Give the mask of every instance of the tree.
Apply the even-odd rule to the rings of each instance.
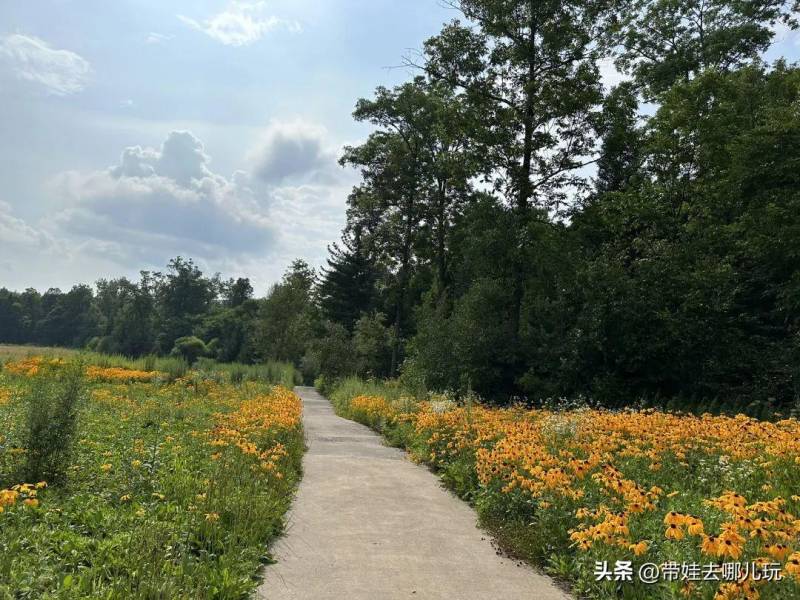
[[[532,204],[547,209],[557,208],[565,199],[565,189],[582,181],[575,171],[586,163],[594,148],[591,110],[602,100],[597,61],[602,55],[603,47],[599,45],[608,18],[612,17],[613,2],[557,1],[463,0],[455,4],[469,20],[477,24],[477,31],[455,21],[425,43],[423,68],[434,81],[446,81],[451,87],[463,89],[471,101],[477,103],[484,131],[479,135],[487,151],[484,174],[524,218]]]
[[[367,142],[358,148],[347,148],[342,160],[342,164],[361,165],[364,183],[353,191],[348,200],[350,207],[349,217],[356,222],[367,220],[373,227],[369,232],[372,247],[384,260],[389,270],[396,273],[394,307],[394,345],[392,355],[392,373],[396,373],[400,355],[401,333],[403,329],[413,257],[412,248],[416,238],[423,208],[418,201],[419,184],[419,154],[415,146],[411,146],[404,141],[403,135],[384,132],[378,132],[371,135]]]
[[[586,189],[586,179],[580,169],[595,162],[594,114],[603,96],[597,63],[607,50],[602,43],[608,23],[614,16],[614,1],[586,2],[582,0],[509,1],[505,0],[462,0],[455,4],[476,28],[467,27],[455,20],[425,44],[423,69],[434,81],[446,81],[451,87],[460,89],[475,106],[481,127],[476,137],[484,155],[482,173],[486,181],[515,215],[508,233],[517,249],[512,256],[512,277],[506,282],[513,299],[510,347],[519,348],[523,329],[522,314],[529,281],[536,271],[548,268],[529,251],[533,241],[529,236],[544,230],[530,222],[547,223],[555,215],[561,214],[569,201]],[[523,355],[511,356],[506,375],[515,380],[525,368]]]
[[[48,290],[42,300],[44,314],[37,327],[44,344],[71,347],[84,346],[95,333],[97,319],[94,309],[94,297],[92,289],[86,285],[76,285],[66,294],[56,289]]]
[[[18,299],[18,295],[5,288],[0,288],[0,342],[16,344],[26,341],[26,337],[24,332],[22,308]]]
[[[163,354],[170,351],[179,337],[190,336],[204,313],[208,311],[217,294],[216,283],[212,280],[205,278],[200,270],[191,259],[186,260],[179,256],[170,261],[166,274],[156,273],[152,275],[158,318],[158,333],[157,344]]]
[[[679,81],[687,81],[707,69],[729,72],[758,59],[759,53],[767,49],[774,35],[774,25],[780,21],[793,28],[798,25],[785,0],[630,0],[622,12],[623,18],[610,37],[623,49],[617,61],[619,67],[635,76],[649,98],[655,98]]]
[[[314,334],[318,318],[314,298],[315,273],[304,260],[295,260],[280,282],[272,287],[261,308],[258,327],[258,346],[260,355],[267,359],[289,361],[299,365]]]
[[[384,377],[390,375],[392,342],[391,331],[385,324],[385,317],[382,313],[363,314],[355,325],[353,336],[353,349],[358,362],[357,367],[357,372],[368,377]]]
[[[204,357],[208,355],[208,350],[204,342],[195,336],[186,336],[177,339],[171,353],[172,356],[182,357],[190,364],[194,364],[200,357]]]
[[[238,307],[253,297],[254,290],[250,281],[248,278],[239,278],[235,280],[231,279],[222,285],[222,293],[226,305],[232,308]]]
[[[641,177],[641,169],[643,160],[642,135],[638,127],[638,103],[633,85],[629,83],[622,83],[611,90],[604,100],[598,131],[601,137],[601,145],[597,168],[595,187],[597,194],[623,190],[636,183],[637,179]]]
[[[367,251],[362,240],[361,225],[357,223],[343,233],[341,243],[329,247],[330,256],[327,260],[327,268],[322,269],[321,278],[317,291],[322,314],[326,319],[344,326],[350,332],[362,314],[370,312],[376,307],[377,299],[376,285],[379,273],[377,267]]]
[[[342,163],[361,167],[364,184],[350,196],[350,225],[369,232],[373,243],[396,274],[394,317],[393,321],[395,345],[392,355],[392,371],[396,372],[399,361],[401,340],[405,329],[409,286],[413,276],[413,269],[427,263],[432,266],[437,296],[444,296],[449,285],[448,234],[454,216],[468,196],[471,188],[471,179],[479,170],[478,152],[469,142],[475,116],[467,103],[444,81],[432,81],[423,77],[417,77],[412,81],[391,90],[381,87],[376,90],[375,99],[359,99],[354,115],[357,120],[370,122],[380,128],[362,146],[346,148]]]

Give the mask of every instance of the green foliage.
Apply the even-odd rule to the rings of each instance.
[[[300,372],[292,363],[270,361],[260,364],[222,363],[206,358],[200,358],[195,365],[195,369],[206,376],[213,377],[235,384],[240,384],[248,382],[255,382],[284,385],[288,390],[303,382]]]
[[[254,467],[258,462],[235,447],[213,448],[207,445],[219,414],[234,411],[243,400],[271,393],[269,384],[252,382],[241,388],[217,383],[192,372],[193,384],[90,384],[91,398],[81,402],[80,418],[73,429],[75,443],[66,464],[70,468],[59,486],[37,490],[39,506],[7,506],[0,519],[3,534],[0,543],[0,598],[30,597],[75,600],[85,598],[142,599],[165,598],[187,600],[250,597],[257,586],[260,567],[271,559],[266,546],[283,530],[283,515],[290,504],[299,475],[304,444],[301,428],[275,428],[256,434],[248,430],[260,452],[281,443],[287,452],[275,462],[281,478]],[[14,390],[11,402],[0,406],[0,421],[11,448],[22,446],[28,402],[56,402],[70,376],[65,371],[63,381],[53,373],[41,373],[31,384],[42,391],[28,397],[26,380],[0,372],[0,388]],[[29,456],[9,453],[5,441],[0,447],[0,487],[16,484]]]
[[[170,354],[175,357],[182,357],[190,365],[195,363],[200,357],[204,357],[208,355],[208,349],[202,340],[194,336],[185,336],[177,339],[173,348]]]
[[[361,315],[372,310],[377,300],[375,285],[378,277],[378,267],[368,254],[364,244],[360,227],[356,227],[354,232],[345,231],[342,237],[342,246],[335,244],[330,248],[330,257],[327,261],[327,267],[323,270],[317,292],[322,313],[327,320],[341,324],[351,331]]]
[[[279,284],[274,285],[262,305],[258,323],[257,343],[261,356],[273,360],[286,361],[299,365],[308,345],[313,337],[316,314],[316,308],[313,302],[312,293],[316,273],[303,261],[299,260],[294,262]]]
[[[586,397],[614,406],[638,403],[772,414],[797,410],[800,394],[800,238],[798,176],[800,69],[781,60],[769,66],[761,62],[779,24],[795,29],[797,2],[700,0],[540,1],[459,0],[453,3],[465,19],[447,23],[408,65],[420,69],[409,81],[357,101],[353,118],[375,127],[362,144],[345,148],[340,163],[358,169],[362,178],[348,197],[346,228],[320,273],[298,259],[263,299],[254,299],[251,281],[206,277],[192,261],[177,256],[163,273],[143,273],[138,284],[122,279],[97,282],[97,290],[0,292],[0,341],[78,346],[134,357],[170,353],[178,339],[194,337],[190,361],[204,355],[220,363],[291,362],[305,379],[400,376],[411,389],[474,391],[496,402]],[[600,72],[612,59],[629,79],[609,90],[603,87]]]
[[[611,39],[623,49],[618,59],[618,66],[633,74],[651,98],[668,90],[679,81],[687,81],[706,70],[729,71],[746,65],[761,52],[766,50],[775,34],[775,26],[779,21],[795,27],[796,21],[790,4],[784,0],[750,0],[746,2],[733,2],[729,0],[690,0],[670,1],[635,0],[625,3],[619,23],[609,31]]]
[[[325,322],[323,326],[323,334],[311,342],[306,356],[303,361],[304,373],[307,379],[313,380],[316,375],[311,369],[311,365],[318,369],[318,373],[322,373],[330,377],[336,378],[345,376],[355,372],[354,352],[350,336],[343,325],[331,322]]]
[[[25,404],[25,420],[22,438],[26,454],[26,461],[18,480],[33,482],[45,481],[52,485],[62,484],[66,480],[67,471],[71,464],[73,444],[78,428],[79,413],[85,400],[85,384],[83,380],[83,364],[70,362],[66,367],[55,370],[47,368],[33,378],[23,400]]]
[[[390,371],[391,350],[393,345],[392,332],[386,325],[386,318],[382,313],[362,314],[355,325],[353,335],[353,351],[357,361],[357,373],[369,377],[384,377],[389,375]]]

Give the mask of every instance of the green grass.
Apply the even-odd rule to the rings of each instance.
[[[261,364],[249,365],[237,363],[221,363],[202,357],[193,368],[181,357],[163,357],[152,355],[136,358],[132,358],[121,355],[110,355],[81,350],[52,347],[0,344],[0,365],[11,360],[17,360],[34,356],[41,356],[59,358],[74,358],[85,363],[106,368],[112,367],[148,371],[158,371],[166,373],[173,379],[185,376],[192,368],[204,376],[233,383],[261,381],[259,382],[279,384],[290,389],[302,383],[302,376],[297,368],[289,362],[269,361]]]
[[[263,402],[264,411],[282,415],[281,406],[300,401],[287,392],[273,393],[271,386],[260,378],[234,384],[191,371],[188,378],[174,383],[87,384],[79,408],[74,444],[63,455],[66,480],[38,491],[39,506],[24,506],[20,500],[0,513],[0,599],[37,598],[60,599],[98,598],[117,599],[248,599],[259,582],[260,565],[269,560],[268,543],[279,534],[299,476],[304,443],[300,423],[276,420],[268,429],[237,422],[244,402]],[[27,466],[25,442],[30,404],[58,383],[36,387],[36,378],[56,378],[54,373],[42,373],[32,378],[0,370],[0,491],[21,483]],[[210,445],[224,434],[215,428],[236,428],[263,453],[282,448],[274,454],[274,466],[265,471],[258,456],[245,454],[228,440],[227,445]],[[103,356],[102,365],[144,367],[145,362]]]

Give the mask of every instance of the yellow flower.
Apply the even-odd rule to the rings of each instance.
[[[124,502],[122,503],[128,502],[131,500],[131,496],[127,494],[120,497],[120,502]]]
[[[704,525],[700,519],[691,519],[687,525],[687,530],[690,535],[702,535],[704,532]]]
[[[682,525],[685,521],[685,516],[681,514],[674,511],[669,511],[665,516],[663,523],[666,525]]]
[[[667,528],[665,532],[665,537],[668,539],[681,540],[685,536],[680,526],[672,522]]]
[[[712,535],[710,536],[705,536],[704,534],[703,539],[701,546],[701,549],[704,554],[711,556],[715,556],[718,554],[719,542],[718,538]]]
[[[30,507],[34,507],[34,508],[39,506],[39,502],[37,499],[33,498],[28,498],[23,501],[25,505]]]
[[[723,533],[720,537],[717,551],[717,555],[721,557],[729,557],[737,560],[742,555],[742,544],[737,540]]]
[[[794,552],[788,559],[785,566],[784,570],[795,578],[800,580],[800,552]]]
[[[102,465],[101,465],[100,469],[104,472],[106,472],[106,473],[112,470],[113,466],[112,464],[107,463]]]
[[[218,521],[220,517],[218,513],[209,513],[205,514],[205,520],[209,522],[214,522]]]
[[[629,549],[637,556],[642,556],[648,549],[648,545],[646,541],[641,541],[637,543],[629,545]]]
[[[142,464],[141,460],[136,459],[132,461],[131,460],[131,465],[134,469],[138,469]]]
[[[775,544],[769,546],[765,548],[766,552],[771,556],[779,560],[784,560],[790,552],[790,548],[783,544]]]

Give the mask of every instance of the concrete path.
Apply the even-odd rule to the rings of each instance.
[[[304,422],[309,448],[304,460],[304,476],[290,514],[287,533],[273,548],[277,564],[267,566],[258,597],[270,600],[391,600],[398,599],[443,600],[563,600],[569,598],[547,578],[496,554],[487,536],[476,527],[476,515],[469,506],[442,488],[436,476],[406,459],[402,451],[384,446],[380,437],[366,427],[336,416],[329,402],[310,387],[295,389],[304,400]]]

